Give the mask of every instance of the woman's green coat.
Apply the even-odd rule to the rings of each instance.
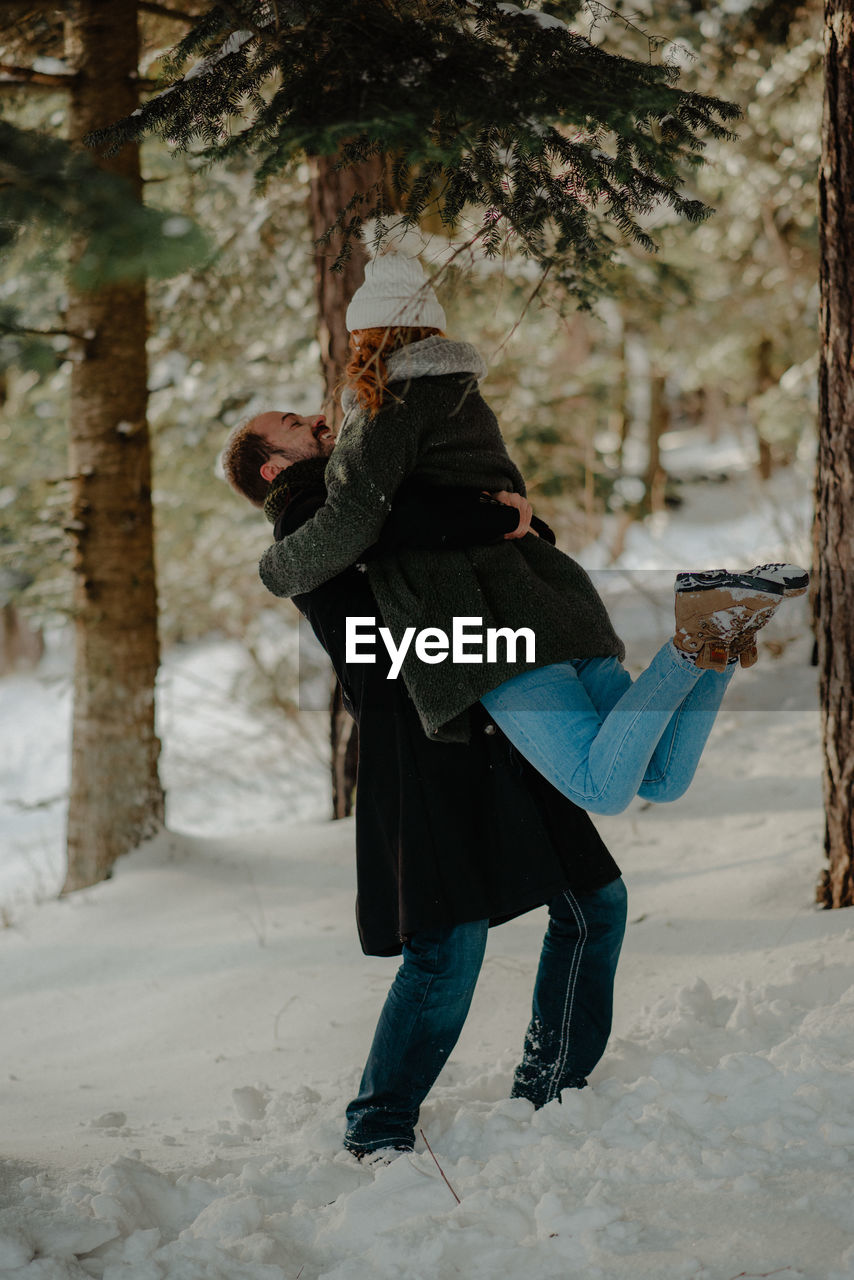
[[[260,562],[261,579],[274,595],[288,597],[311,591],[355,562],[377,541],[396,493],[406,481],[525,493],[524,479],[509,457],[495,416],[480,394],[473,370],[481,364],[474,347],[431,337],[389,359],[389,403],[373,419],[360,409],[348,415],[326,469],[327,503],[299,529],[268,548]],[[406,628],[438,628],[451,636],[454,618],[481,618],[480,630],[532,628],[536,638],[535,661],[524,661],[525,647],[519,644],[515,661],[507,661],[505,645],[498,646],[499,662],[425,664],[410,645],[401,673],[426,733],[448,740],[467,741],[471,730],[469,711],[485,693],[523,671],[575,658],[623,655],[624,648],[588,575],[575,561],[540,538],[526,537],[439,553],[412,548],[371,558],[365,568],[384,623],[398,645]],[[407,368],[451,368],[455,371],[406,377]]]

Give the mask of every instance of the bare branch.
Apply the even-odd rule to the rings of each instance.
[[[47,73],[38,71],[32,68],[0,63],[0,89],[11,86],[28,86],[49,89],[59,88],[66,89],[72,86],[78,79],[77,72],[57,73]],[[152,90],[160,87],[160,81],[139,77],[132,77],[142,91]]]
[[[68,88],[76,79],[76,73],[46,73],[37,71],[31,68],[0,63],[0,84],[23,84],[49,88]]]
[[[165,5],[157,3],[153,0],[139,0],[139,10],[186,23],[191,25],[198,21],[200,15],[194,15],[181,10],[177,10]]]
[[[495,355],[499,355],[512,339],[526,315],[543,288],[551,269],[551,263],[543,271],[535,287],[526,300],[518,317],[507,335],[496,350]]]
[[[450,1183],[441,1166],[438,1161],[422,1128],[419,1131],[424,1142],[442,1177],[458,1204],[462,1204],[460,1198]]]
[[[57,336],[74,338],[82,342],[86,340],[86,335],[62,328],[52,328],[40,329],[0,323],[0,333],[10,336],[21,334],[45,337],[52,337]]]

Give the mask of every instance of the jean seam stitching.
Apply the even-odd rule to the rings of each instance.
[[[587,923],[577,901],[568,888],[563,895],[569,905],[579,929],[579,936],[574,949],[567,984],[567,989],[562,1018],[559,1047],[555,1065],[547,1092],[546,1100],[551,1101],[557,1096],[559,1079],[564,1068],[569,1046],[569,1032],[574,1006],[574,998],[583,950],[587,937]]]

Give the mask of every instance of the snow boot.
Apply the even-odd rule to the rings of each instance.
[[[735,573],[725,570],[679,573],[676,579],[676,628],[673,644],[683,653],[692,657],[699,668],[724,671],[729,661],[737,657],[743,666],[753,666],[758,656],[755,641],[755,633],[768,622],[784,598],[803,594],[809,583],[809,573],[795,566],[783,564],[768,564],[743,573]]]

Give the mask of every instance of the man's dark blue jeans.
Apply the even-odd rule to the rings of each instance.
[[[484,920],[414,934],[404,947],[402,960],[381,1013],[357,1097],[347,1108],[346,1148],[359,1155],[387,1146],[412,1147],[420,1106],[456,1044],[468,1012],[483,959],[489,924]],[[581,1088],[604,1051],[611,1029],[614,978],[625,928],[627,894],[621,878],[601,889],[587,893],[562,892],[549,905],[549,925],[544,939],[534,991],[532,1017],[525,1038],[523,1057],[516,1071],[511,1096],[528,1098],[537,1108],[557,1098],[565,1087]]]

